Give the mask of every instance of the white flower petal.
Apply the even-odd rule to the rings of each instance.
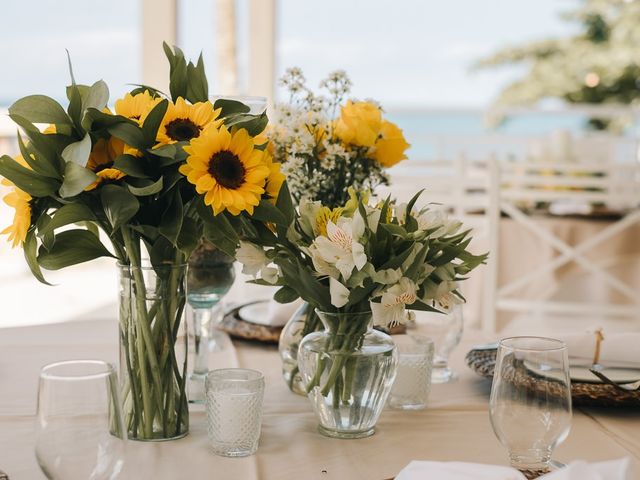
[[[333,278],[330,278],[329,281],[331,301],[332,305],[339,309],[348,303],[350,291],[341,283],[337,280]]]

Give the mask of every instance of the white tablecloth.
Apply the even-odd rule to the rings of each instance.
[[[280,480],[319,479],[356,479],[379,480],[394,477],[410,460],[454,460],[486,463],[507,464],[506,452],[492,433],[487,410],[490,382],[478,377],[463,365],[463,356],[472,344],[488,340],[475,332],[468,332],[454,355],[453,363],[460,376],[456,383],[434,386],[429,408],[423,411],[407,412],[389,410],[383,411],[375,436],[358,440],[329,439],[317,433],[315,420],[307,400],[289,392],[280,376],[280,361],[275,347],[237,342],[211,358],[211,367],[244,366],[262,370],[266,377],[263,430],[258,454],[247,458],[230,459],[214,456],[207,448],[205,418],[201,407],[192,407],[190,434],[185,439],[161,443],[129,442],[129,455],[125,478],[140,480],[153,479],[275,479]],[[34,436],[33,431],[38,372],[42,364],[63,359],[96,358],[115,361],[117,353],[116,320],[94,318],[82,321],[46,326],[0,329],[0,470],[5,470],[12,480],[33,480],[42,478],[33,453]],[[640,411],[597,411],[575,411],[570,437],[558,448],[555,459],[566,462],[576,459],[598,461],[628,456],[640,465]]]

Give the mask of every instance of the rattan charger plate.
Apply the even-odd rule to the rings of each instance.
[[[577,406],[618,407],[640,407],[640,391],[630,392],[622,391],[611,385],[600,383],[592,383],[572,381],[571,386],[573,403]],[[497,349],[492,349],[480,348],[478,349],[472,349],[466,356],[466,363],[473,371],[482,376],[488,378],[492,378],[495,366]]]
[[[240,309],[248,304],[243,304],[233,309],[224,316],[218,328],[227,333],[234,338],[246,340],[257,341],[270,344],[277,344],[283,327],[281,326],[272,326],[256,324],[243,320],[239,314]]]

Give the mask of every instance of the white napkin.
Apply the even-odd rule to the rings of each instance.
[[[600,352],[599,363],[607,367],[627,368],[640,367],[640,332],[618,333],[608,333],[604,331],[604,338],[600,346]],[[565,334],[556,336],[558,339],[563,340],[567,344],[570,360],[570,364],[579,363],[590,365],[593,360],[594,356],[596,341],[596,337],[594,333],[582,333],[580,334]]]
[[[302,305],[303,301],[300,299],[290,303],[284,304],[279,303],[272,299],[269,302],[267,311],[265,324],[271,326],[284,326],[289,320],[298,308]]]
[[[527,480],[523,474],[510,467],[459,462],[412,461],[396,476],[396,480],[425,480],[429,479],[440,480]],[[629,457],[617,460],[590,464],[583,461],[573,462],[566,467],[543,476],[539,479],[550,480],[632,480],[632,474],[631,463]]]

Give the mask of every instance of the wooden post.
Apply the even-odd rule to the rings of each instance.
[[[162,46],[163,41],[173,47],[177,42],[177,0],[142,0],[142,58],[143,68],[142,83],[168,93],[169,81],[169,67]]]
[[[269,104],[273,102],[275,90],[275,62],[276,0],[250,0],[250,29],[249,82],[248,94],[267,97]]]
[[[216,71],[216,82],[212,93],[226,95],[235,95],[239,94],[238,87],[237,44],[236,21],[236,7],[235,0],[216,0],[216,13],[217,23],[216,28],[217,34],[216,38],[217,44],[217,57],[218,63]]]

